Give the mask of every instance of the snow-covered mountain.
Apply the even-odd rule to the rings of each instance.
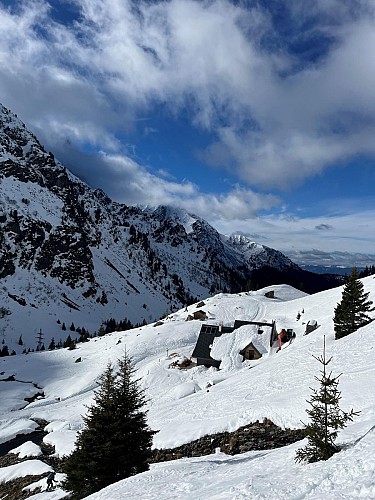
[[[0,335],[9,349],[20,353],[25,347],[36,348],[36,335],[41,329],[46,345],[53,336],[56,342],[60,339],[65,340],[70,326],[84,328],[91,333],[98,329],[103,321],[114,317],[117,321],[127,318],[132,324],[152,321],[197,299],[222,291],[235,292],[243,290],[249,285],[254,270],[266,268],[291,275],[300,272],[300,268],[280,252],[255,243],[242,236],[224,237],[201,218],[180,210],[164,207],[153,209],[126,206],[112,201],[100,190],[94,190],[73,175],[56,160],[52,153],[46,152],[37,139],[15,115],[0,104],[0,269],[1,291],[0,314]],[[24,346],[16,344],[22,334]]]
[[[37,427],[36,418],[48,421],[44,441],[55,446],[57,456],[70,453],[87,406],[91,404],[97,378],[105,369],[109,361],[115,364],[125,350],[133,357],[137,374],[148,399],[148,417],[151,428],[159,431],[154,438],[154,446],[160,448],[177,446],[205,435],[225,431],[232,431],[257,420],[270,419],[282,428],[301,428],[308,418],[306,412],[307,404],[321,367],[314,357],[321,355],[325,335],[327,356],[332,358],[329,368],[335,376],[341,373],[339,386],[342,396],[340,407],[347,412],[352,408],[361,413],[339,433],[337,442],[342,450],[327,461],[313,464],[295,463],[295,451],[305,445],[303,441],[282,448],[248,452],[230,456],[219,451],[211,455],[153,464],[149,471],[121,481],[91,496],[93,500],[133,499],[187,500],[194,496],[203,500],[288,500],[292,499],[331,500],[375,499],[375,372],[374,363],[375,341],[373,322],[341,340],[334,340],[333,321],[334,308],[341,298],[342,287],[311,295],[307,295],[286,285],[278,285],[257,291],[234,294],[220,294],[204,300],[204,305],[193,304],[170,315],[160,324],[151,324],[129,331],[112,333],[79,345],[75,351],[61,350],[0,358],[1,378],[11,380],[0,384],[0,444],[20,433],[27,433]],[[265,338],[262,358],[242,362],[239,350],[252,341],[259,343],[258,327],[249,324],[215,339],[211,350],[223,361],[219,369],[194,366],[186,371],[173,368],[173,361],[192,354],[202,324],[199,320],[185,321],[199,307],[208,314],[208,323],[231,326],[235,320],[276,321],[277,329],[292,328],[297,337],[278,352]],[[0,468],[0,483],[19,476],[43,474],[52,468],[38,459],[38,448],[28,442],[13,452],[22,455],[30,455],[27,461]],[[370,300],[375,301],[375,276],[362,279]],[[58,488],[55,492],[35,494],[34,499],[62,498],[65,494]],[[308,320],[315,320],[319,328],[304,336]],[[24,401],[38,391],[44,394],[29,405]],[[32,487],[46,488],[46,480],[36,478]],[[273,289],[274,299],[264,296]]]

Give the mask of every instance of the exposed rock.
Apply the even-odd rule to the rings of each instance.
[[[288,445],[304,438],[305,434],[304,430],[282,429],[266,418],[262,423],[256,422],[242,427],[231,433],[227,432],[219,433],[211,435],[207,435],[199,439],[175,448],[169,449],[154,449],[152,462],[159,462],[177,459],[183,457],[203,456],[214,453],[217,448],[228,455],[232,455],[249,451],[254,450],[272,449]]]
[[[0,498],[16,500],[22,500],[26,499],[31,496],[41,492],[41,488],[37,488],[32,491],[23,491],[23,487],[24,488],[48,475],[44,474],[42,475],[35,475],[22,477],[12,481],[4,483],[0,483]]]

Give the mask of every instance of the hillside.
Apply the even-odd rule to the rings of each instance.
[[[100,190],[94,190],[73,175],[44,148],[38,140],[12,112],[0,105],[0,335],[10,351],[22,352],[25,348],[36,349],[36,334],[41,330],[46,349],[52,337],[64,341],[69,333],[78,339],[80,334],[68,331],[72,324],[93,334],[106,319],[114,318],[117,322],[126,319],[133,324],[149,323],[200,298],[220,292],[236,292],[277,282],[287,282],[311,292],[332,286],[339,281],[306,273],[280,252],[256,243],[241,235],[223,236],[201,218],[181,210],[161,206],[155,209],[126,206],[112,201]],[[17,343],[22,334],[23,346]]]
[[[126,497],[134,499],[187,499],[194,495],[202,499],[281,499],[302,498],[328,500],[375,497],[374,421],[375,417],[375,370],[373,361],[375,345],[372,323],[340,341],[334,341],[332,316],[334,308],[341,297],[341,287],[308,296],[286,285],[272,286],[276,298],[268,298],[263,294],[272,288],[232,295],[220,294],[204,301],[206,305],[198,307],[208,312],[208,323],[230,325],[236,320],[276,321],[278,328],[294,328],[296,339],[276,354],[276,348],[269,348],[259,360],[242,362],[237,350],[259,335],[251,326],[243,326],[234,334],[226,334],[213,343],[213,351],[222,355],[222,370],[200,366],[182,371],[169,366],[174,360],[191,355],[202,323],[198,321],[186,321],[186,317],[197,309],[196,304],[170,315],[158,327],[153,324],[125,332],[112,333],[79,345],[75,351],[63,350],[0,358],[0,368],[3,380],[12,376],[16,381],[0,382],[2,404],[0,430],[0,442],[4,442],[21,432],[28,433],[37,426],[33,418],[49,421],[45,441],[55,445],[57,454],[64,455],[71,450],[87,404],[91,403],[96,379],[110,361],[115,362],[126,349],[133,358],[138,375],[149,399],[148,412],[150,427],[159,431],[154,437],[154,446],[160,448],[173,447],[208,434],[227,430],[231,431],[251,422],[268,418],[281,427],[299,428],[306,419],[306,404],[320,367],[312,355],[321,355],[324,335],[327,343],[327,354],[333,357],[331,367],[334,374],[342,373],[339,387],[342,392],[341,407],[362,412],[339,435],[338,442],[344,449],[325,463],[307,464],[294,463],[294,455],[301,442],[275,450],[249,452],[231,457],[222,453],[152,465],[150,471],[113,485],[89,498],[114,500]],[[19,474],[26,474],[26,463],[0,469],[0,480]],[[362,280],[371,300],[375,301],[375,278],[369,277]],[[23,409],[25,398],[36,393],[35,383],[45,396],[29,404]],[[318,328],[308,335],[304,335],[307,320],[317,320]],[[39,461],[33,459],[28,470],[35,470]],[[44,493],[37,498],[62,498]]]

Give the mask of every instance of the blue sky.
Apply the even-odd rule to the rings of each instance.
[[[328,252],[341,251],[375,254],[375,58],[375,6],[373,0],[254,0],[174,0],[164,1],[102,0],[0,1],[0,101],[15,112],[65,165],[93,186],[102,188],[115,200],[129,204],[172,204],[202,216],[225,234],[238,230],[265,244],[284,251],[298,252],[316,249]]]

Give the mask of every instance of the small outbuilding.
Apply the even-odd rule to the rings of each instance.
[[[307,324],[306,323],[305,335],[306,335],[317,329],[318,325],[316,320],[309,320]]]
[[[193,314],[192,313],[193,319],[198,320],[204,321],[207,320],[207,313],[205,311],[201,310],[197,310]]]
[[[243,357],[243,360],[256,360],[262,357],[262,355],[260,351],[254,346],[253,342],[250,342],[245,348],[240,351],[240,353]]]

